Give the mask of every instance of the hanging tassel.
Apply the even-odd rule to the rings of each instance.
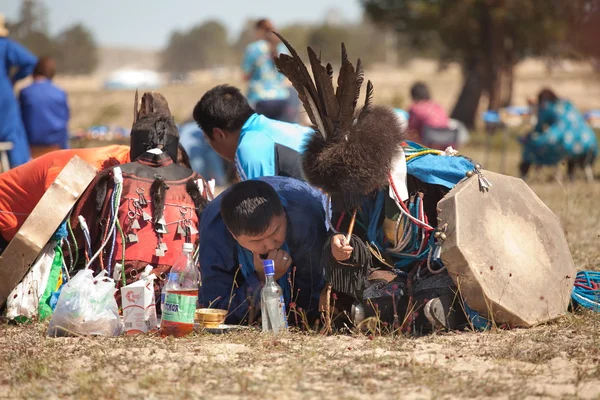
[[[166,190],[168,190],[168,187],[164,181],[161,176],[157,176],[150,189],[150,193],[152,198],[152,207],[153,217],[152,221],[156,229],[160,228],[161,222],[163,219],[165,202],[166,198]]]
[[[193,179],[189,179],[186,184],[186,191],[190,196],[194,204],[198,221],[200,221],[201,216],[205,208],[209,202],[202,194],[199,187]]]

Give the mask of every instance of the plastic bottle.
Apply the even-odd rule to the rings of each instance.
[[[261,297],[261,305],[263,332],[267,332],[271,331],[276,334],[280,331],[288,328],[285,303],[283,296],[283,292],[280,286],[275,282],[274,277],[275,268],[273,260],[264,260],[263,263],[266,283],[262,290]]]
[[[193,244],[184,242],[182,255],[177,260],[170,271],[165,287],[165,297],[163,305],[161,324],[161,335],[165,336],[169,335],[178,337],[186,335],[190,333],[194,330],[194,315],[198,298],[199,276],[199,272],[195,264],[192,256],[193,248]]]

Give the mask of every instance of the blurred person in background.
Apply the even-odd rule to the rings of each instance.
[[[295,115],[291,115],[290,109],[299,106],[290,96],[291,90],[287,80],[276,68],[273,59],[281,53],[287,53],[287,49],[273,33],[274,27],[268,19],[261,19],[255,24],[257,39],[246,47],[242,67],[244,76],[248,83],[247,99],[257,112],[271,119],[291,122],[295,119]]]
[[[11,167],[15,167],[25,163],[30,160],[30,152],[25,131],[21,117],[18,103],[13,88],[16,82],[29,76],[33,71],[38,61],[36,57],[25,48],[7,37],[9,32],[4,23],[4,15],[0,13],[0,108],[1,112],[0,119],[0,142],[13,142],[13,149],[8,152],[9,160]]]
[[[227,162],[218,155],[211,147],[207,141],[202,131],[193,120],[186,122],[179,127],[180,139],[180,143],[189,155],[191,169],[203,176],[206,180],[215,179],[216,186],[226,186],[227,182],[226,170],[227,166]]]
[[[428,86],[422,82],[416,82],[411,88],[410,92],[413,102],[409,109],[408,128],[409,139],[410,138],[428,147],[437,148],[444,151],[447,146],[456,144],[458,138],[454,138],[455,132],[449,129],[449,118],[447,113],[442,106],[432,100]]]
[[[540,166],[545,165],[554,166],[563,160],[567,160],[568,177],[573,180],[576,166],[586,170],[589,180],[593,180],[591,166],[598,154],[598,142],[594,131],[586,122],[583,116],[569,100],[559,98],[552,90],[545,88],[538,94],[537,105],[537,123],[533,131],[526,135],[521,141],[523,145],[523,157],[520,166],[521,177],[525,179],[532,164]]]
[[[228,85],[219,85],[205,93],[194,109],[193,114],[194,119],[205,135],[210,146],[224,159],[235,163],[241,181],[267,176],[285,176],[303,180],[301,157],[304,144],[313,132],[312,128],[271,119],[254,111],[238,88]]]
[[[68,124],[70,115],[66,92],[52,83],[56,70],[56,64],[54,59],[50,57],[41,57],[33,72],[33,83],[20,91],[20,102],[21,112],[31,152],[32,157],[35,158],[52,151],[69,148]]]

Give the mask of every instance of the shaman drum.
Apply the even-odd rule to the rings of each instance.
[[[559,220],[521,179],[485,171],[485,176],[492,184],[488,191],[481,191],[477,174],[460,182],[438,203],[440,227],[446,227],[443,237],[441,258],[468,306],[497,324],[508,324],[512,326],[529,327],[558,317],[566,312],[573,287],[576,270]]]

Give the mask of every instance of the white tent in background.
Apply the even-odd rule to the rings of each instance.
[[[105,89],[155,89],[160,88],[163,84],[162,78],[157,72],[149,70],[135,70],[131,69],[129,70],[120,70],[113,73],[105,80],[104,85]]]

